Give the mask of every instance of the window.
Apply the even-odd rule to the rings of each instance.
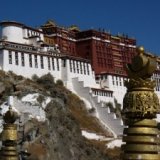
[[[57,69],[59,72],[59,61],[57,57],[56,61],[57,59]]]
[[[63,62],[63,67],[66,67],[66,59],[64,59]]]
[[[50,61],[50,57],[48,57],[48,67],[49,71],[51,68]]]
[[[25,66],[24,53],[21,53],[21,65],[24,66]]]
[[[80,62],[80,73],[82,74],[83,73],[82,70],[82,62]]]
[[[40,56],[41,68],[44,69],[44,67],[43,56]]]
[[[9,51],[9,58],[8,56],[9,60],[9,64],[12,64],[12,53],[13,52]]]
[[[84,70],[84,74],[86,74],[86,67],[84,62],[83,64]]]
[[[77,71],[78,74],[79,72],[79,66],[78,61],[76,61]]]
[[[87,70],[88,76],[90,74],[89,71],[89,64],[87,62]]]
[[[29,54],[29,66],[32,67],[32,54]]]
[[[54,57],[52,57],[52,69],[55,70],[54,61]]]
[[[72,72],[72,62],[73,61],[69,60],[70,66],[70,72]]]
[[[74,74],[76,72],[75,67],[75,61],[73,61],[73,68]]]
[[[38,68],[38,64],[37,55],[34,55],[35,67],[36,68]]]
[[[15,52],[15,64],[18,65],[19,63],[18,56],[18,52]]]

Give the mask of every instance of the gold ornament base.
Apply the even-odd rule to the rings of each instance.
[[[123,153],[122,156],[121,156],[123,160],[160,160],[160,155],[157,153],[160,152],[160,148],[158,147],[160,143],[160,140],[158,136],[159,132],[157,128],[157,122],[154,120],[148,119],[144,119],[142,120],[138,120],[135,122],[131,124],[129,124],[129,127],[124,129],[124,133],[123,142],[127,143],[123,145],[122,146]]]
[[[18,157],[17,148],[13,146],[12,147],[10,146],[6,146],[2,148],[2,155],[1,156],[3,160],[18,160]]]

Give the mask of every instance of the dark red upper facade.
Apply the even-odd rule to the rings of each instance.
[[[136,40],[131,38],[129,38],[126,36],[114,36],[109,33],[103,32],[105,31],[90,30],[84,31],[80,31],[75,27],[74,27],[67,29],[60,27],[57,26],[53,24],[47,24],[41,27],[44,33],[54,39],[55,43],[59,45],[59,50],[60,48],[61,52],[69,55],[80,57],[90,60],[93,68],[96,74],[106,73],[109,74],[114,74],[119,75],[126,76],[126,72],[125,67],[126,64],[131,62],[132,58],[136,53]]]

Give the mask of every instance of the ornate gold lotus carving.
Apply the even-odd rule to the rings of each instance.
[[[138,118],[148,116],[150,116],[154,118],[156,114],[159,109],[159,100],[157,96],[154,92],[148,91],[131,91],[133,92],[129,92],[125,95],[124,100],[123,109],[123,113],[127,115],[127,117],[133,117]]]
[[[129,91],[134,90],[139,90],[137,91],[143,90],[141,91],[146,90],[153,91],[156,85],[155,81],[151,81],[150,79],[145,79],[145,80],[141,78],[137,78],[135,79],[131,78],[129,82],[127,81],[125,81],[125,85]]]

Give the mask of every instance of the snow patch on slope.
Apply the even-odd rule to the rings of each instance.
[[[89,139],[93,140],[91,139],[96,140],[104,140],[105,137],[100,135],[95,134],[97,133],[92,133],[82,130],[82,134],[85,138]]]
[[[105,141],[106,143],[106,147],[112,149],[116,147],[121,147],[122,143],[123,145],[122,139],[108,138],[104,136],[98,135],[95,133],[91,133],[83,130],[82,133],[82,135],[86,138],[90,140]]]
[[[122,143],[123,145],[122,139],[116,139],[114,140],[113,140],[106,145],[108,149],[109,148],[112,149],[116,147],[121,147]]]
[[[95,134],[97,133],[93,133],[83,130],[82,131],[82,136],[83,136],[88,139],[94,140],[107,141],[114,139],[114,138],[107,137],[100,135]]]
[[[9,105],[11,105],[13,110],[17,112],[20,115],[28,115],[28,118],[35,118],[40,121],[45,121],[46,119],[45,111],[44,110],[49,102],[51,101],[51,97],[44,97],[42,104],[37,101],[37,98],[41,95],[37,93],[33,94],[29,94],[25,96],[20,100],[15,97],[10,96],[8,102],[3,103],[0,107],[1,116],[2,115],[3,115],[8,111],[9,107]]]

